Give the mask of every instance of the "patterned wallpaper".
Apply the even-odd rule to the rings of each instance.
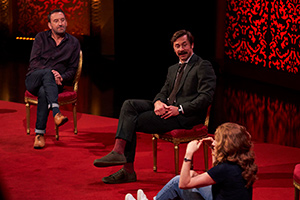
[[[15,11],[16,20],[15,21],[17,29],[16,32],[19,36],[30,36],[34,37],[37,33],[41,31],[48,30],[47,22],[48,24],[47,16],[50,11],[56,8],[62,9],[65,13],[68,23],[68,27],[66,31],[74,35],[90,35],[90,19],[89,0],[17,0],[17,7]]]
[[[225,53],[228,58],[277,70],[296,74],[299,72],[300,58],[300,0],[227,0],[226,14],[225,47]]]

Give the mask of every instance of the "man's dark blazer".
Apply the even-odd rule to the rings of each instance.
[[[177,106],[182,105],[184,112],[184,114],[178,116],[178,119],[181,125],[186,128],[190,128],[195,125],[204,122],[206,115],[208,106],[212,103],[214,92],[216,85],[216,77],[214,71],[210,62],[201,58],[195,54],[193,54],[186,67],[184,73],[182,77],[178,91],[176,95],[176,102],[172,105]],[[156,96],[153,102],[159,100],[166,103],[169,96],[173,88],[179,66],[178,63],[169,67],[166,81],[160,92]]]

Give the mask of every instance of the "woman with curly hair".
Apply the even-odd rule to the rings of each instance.
[[[235,123],[228,122],[223,124],[218,127],[215,133],[215,139],[210,137],[199,140],[195,140],[189,143],[187,147],[185,156],[180,175],[175,177],[164,186],[154,199],[159,200],[164,200],[185,199],[183,200],[197,199],[220,200],[218,199],[243,200],[252,199],[252,186],[256,179],[257,170],[257,166],[255,163],[254,153],[252,149],[251,135],[247,132],[246,128]],[[205,173],[199,174],[191,170],[191,161],[194,154],[204,142],[212,148],[213,167]],[[138,200],[146,200],[147,198],[141,190],[139,190]],[[125,199],[127,200],[134,199],[131,194],[127,194]]]

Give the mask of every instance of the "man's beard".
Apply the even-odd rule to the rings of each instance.
[[[62,26],[61,26],[56,30],[54,30],[54,33],[61,36],[65,35],[66,28]],[[60,32],[59,29],[61,28],[63,28]]]

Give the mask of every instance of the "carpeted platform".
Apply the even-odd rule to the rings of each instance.
[[[5,198],[9,200],[26,199],[33,200],[37,199],[54,200],[62,199],[69,200],[95,199],[112,200],[122,200],[128,192],[136,194],[137,189],[142,188],[150,199],[174,176],[173,145],[162,141],[158,141],[158,173],[152,172],[152,152],[151,135],[145,134],[138,134],[138,141],[135,168],[138,177],[138,181],[134,183],[111,185],[104,184],[100,179],[116,171],[121,167],[112,167],[100,169],[93,166],[93,160],[101,157],[111,151],[114,143],[114,138],[118,120],[109,118],[78,113],[78,135],[74,135],[72,113],[68,111],[62,112],[69,117],[70,121],[60,128],[60,140],[56,141],[53,121],[52,117],[49,118],[46,141],[46,148],[39,150],[33,150],[35,116],[36,118],[36,106],[31,107],[31,135],[26,135],[25,118],[25,105],[16,103],[0,101],[0,125],[1,129],[0,138],[0,179]],[[255,143],[255,151],[259,168],[259,179],[254,186],[254,200],[271,199],[293,199],[294,191],[292,180],[292,175],[295,164],[300,163],[300,149],[272,144]],[[195,170],[204,170],[203,152],[197,152],[195,159]],[[186,145],[181,145],[180,158],[182,159]]]

